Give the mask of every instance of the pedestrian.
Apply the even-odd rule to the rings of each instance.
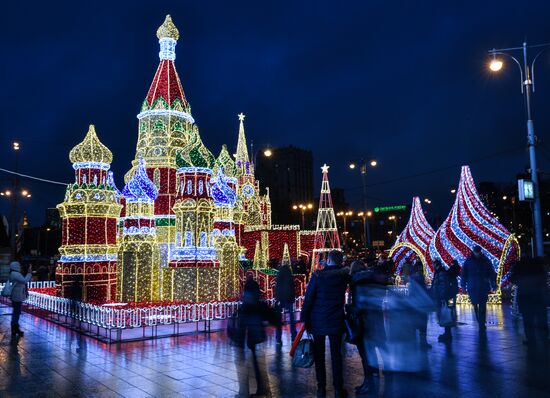
[[[489,292],[496,290],[496,273],[489,259],[483,254],[480,246],[476,245],[473,249],[471,254],[464,263],[462,271],[461,287],[467,291],[474,309],[475,315],[479,325],[479,332],[482,333],[486,330],[486,306],[488,299]]]
[[[11,323],[11,338],[24,336],[24,332],[20,329],[19,322],[21,312],[22,304],[28,297],[28,293],[27,284],[32,280],[32,266],[28,266],[27,273],[24,277],[21,272],[21,263],[14,261],[10,263],[9,283],[10,281],[13,285],[12,291],[10,296],[12,303],[13,309]]]
[[[401,269],[401,276],[400,274],[401,280],[401,285],[405,285],[409,283],[409,279],[412,266],[412,262],[411,259],[407,259],[403,265]]]
[[[427,341],[427,335],[428,313],[433,310],[433,301],[431,298],[427,288],[424,273],[424,265],[420,259],[416,259],[412,267],[411,272],[409,286],[409,304],[411,307],[411,314],[415,335],[418,331],[419,345],[421,349],[430,349],[433,347]]]
[[[357,344],[362,364],[364,375],[364,379],[363,383],[355,388],[356,394],[366,394],[374,389],[373,375],[378,375],[379,366],[376,351],[376,347],[381,354],[386,352],[386,336],[383,311],[383,304],[386,294],[386,277],[383,271],[375,266],[365,267],[363,261],[357,261],[352,264],[351,279],[352,306],[360,321],[360,333],[361,337]]]
[[[267,374],[264,357],[259,354],[257,346],[265,341],[266,337],[264,326],[264,322],[267,316],[267,305],[260,300],[261,294],[258,283],[254,280],[253,276],[249,274],[244,286],[242,298],[242,304],[238,313],[238,336],[235,340],[238,351],[236,358],[236,364],[239,369],[239,394],[248,396],[249,385],[248,370],[245,360],[245,343],[251,352],[253,369],[256,381],[257,390],[255,394],[249,395],[252,397],[257,397],[269,395],[267,379]]]
[[[547,274],[545,268],[544,259],[539,256],[531,260],[524,259],[514,264],[511,270],[509,280],[518,287],[516,295],[518,307],[523,319],[525,338],[524,344],[534,346],[538,341],[544,344],[548,344],[548,317],[546,308],[549,302],[547,280]]]
[[[437,313],[440,325],[444,327],[444,333],[438,336],[438,342],[450,342],[452,339],[451,329],[456,321],[456,295],[458,291],[457,277],[460,271],[458,264],[455,260],[449,269],[446,269],[440,259],[434,259],[434,274],[432,282],[432,293],[436,306]],[[444,319],[443,313],[447,311],[451,319]]]
[[[302,312],[302,316],[307,330],[313,335],[315,368],[317,383],[317,397],[326,397],[325,339],[328,335],[330,345],[333,381],[336,397],[346,397],[347,393],[344,387],[343,378],[342,347],[342,339],[345,328],[345,314],[344,310],[345,300],[345,295],[349,279],[349,269],[342,267],[343,260],[342,251],[334,250],[329,252],[327,260],[322,270],[315,271],[312,275],[306,291]]]
[[[297,334],[295,322],[294,304],[295,300],[295,296],[294,279],[289,264],[282,264],[278,270],[275,288],[275,299],[277,303],[276,309],[278,313],[279,321],[277,324],[276,337],[277,344],[282,345],[282,323],[284,311],[286,311],[289,315],[291,338],[293,342]]]

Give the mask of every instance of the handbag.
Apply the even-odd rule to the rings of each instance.
[[[442,327],[449,327],[454,326],[454,323],[453,316],[451,308],[444,301],[441,305],[439,313],[439,325]]]
[[[2,290],[1,295],[4,297],[11,297],[13,289],[14,284],[12,282],[8,281],[7,280]]]
[[[311,367],[314,363],[313,346],[313,340],[308,332],[307,338],[300,340],[294,353],[292,361],[293,366],[303,368],[307,368]]]
[[[350,305],[345,305],[345,320],[344,318],[345,325],[345,342],[356,345],[358,344],[360,333],[360,325],[358,315],[356,310]]]

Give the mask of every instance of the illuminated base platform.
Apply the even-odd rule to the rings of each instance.
[[[22,307],[24,311],[66,327],[80,332],[107,343],[142,340],[183,335],[193,333],[219,331],[225,329],[225,321],[235,313],[240,305],[240,301],[227,301],[200,303],[193,303],[158,305],[131,305],[124,303],[113,303],[101,305],[90,304],[59,297],[41,292],[55,288],[55,282],[30,282],[29,287],[29,297]],[[296,298],[295,310],[299,311],[302,307],[303,297]],[[0,298],[4,304],[10,304],[9,299]],[[269,299],[268,303],[274,306],[274,299]],[[0,283],[0,290],[4,287]]]

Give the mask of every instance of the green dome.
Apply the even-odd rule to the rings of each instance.
[[[234,177],[234,178],[238,177],[238,169],[233,159],[229,153],[225,144],[224,144],[218,157],[215,163],[216,168],[216,172],[219,167],[224,167],[224,174],[228,177]]]
[[[213,169],[216,159],[203,143],[197,132],[191,141],[180,151],[176,154],[176,164],[178,168],[187,167],[200,167]]]

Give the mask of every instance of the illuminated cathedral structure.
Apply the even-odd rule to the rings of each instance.
[[[242,276],[239,261],[248,259],[265,264],[271,258],[296,258],[308,250],[300,245],[301,233],[309,243],[308,232],[300,231],[298,226],[275,226],[271,224],[271,207],[268,194],[260,195],[259,183],[254,176],[254,165],[248,155],[243,114],[239,115],[239,128],[236,153],[233,158],[224,144],[217,158],[203,143],[175,67],[175,49],[179,33],[169,14],[157,31],[160,47],[160,62],[138,116],[138,133],[136,153],[130,169],[125,176],[125,185],[122,191],[117,190],[110,168],[112,154],[98,139],[93,125],[83,141],[72,149],[70,157],[75,173],[75,183],[68,186],[63,203],[58,205],[63,222],[63,239],[56,271],[57,295],[68,297],[78,289],[82,300],[100,302],[154,302],[159,300],[175,302],[200,302],[231,299],[239,296]]]

